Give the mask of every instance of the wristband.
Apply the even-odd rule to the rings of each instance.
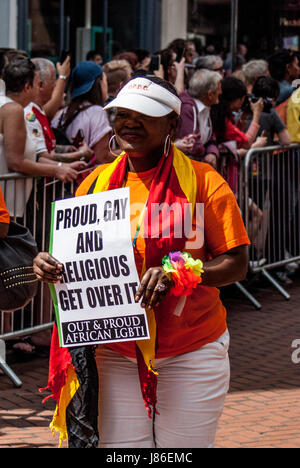
[[[59,75],[58,78],[61,79],[65,80],[65,81],[69,78],[67,76],[63,75]]]
[[[203,282],[201,276],[204,273],[202,260],[194,260],[190,254],[185,252],[172,252],[163,258],[162,262],[163,270],[174,283],[171,293],[176,296],[187,296],[191,295],[196,287]]]

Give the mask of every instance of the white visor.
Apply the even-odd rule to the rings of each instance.
[[[105,106],[105,110],[112,108],[123,108],[132,110],[148,116],[157,117],[163,117],[174,111],[179,115],[181,110],[181,102],[179,98],[166,89],[146,78],[135,78],[127,83],[121,90],[115,99]]]

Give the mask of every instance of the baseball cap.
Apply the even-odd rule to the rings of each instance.
[[[97,78],[103,74],[103,68],[94,62],[89,61],[85,61],[78,64],[75,68],[72,73],[72,86],[73,84],[72,99],[74,99],[85,94],[91,90]]]
[[[181,102],[179,98],[163,87],[144,77],[138,77],[128,82],[121,90],[115,99],[105,106],[104,110],[117,107],[128,109],[153,117],[163,117],[174,111],[179,115],[181,110]]]

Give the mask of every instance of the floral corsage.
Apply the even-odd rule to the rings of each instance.
[[[163,270],[169,277],[173,281],[174,285],[171,290],[171,293],[176,296],[188,296],[192,294],[194,289],[202,282],[202,273],[204,273],[202,260],[194,260],[190,253],[180,252],[172,252],[163,258],[162,262]]]

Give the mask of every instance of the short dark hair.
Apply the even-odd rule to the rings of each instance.
[[[20,93],[28,82],[32,87],[34,79],[36,68],[34,64],[30,59],[22,58],[17,58],[8,64],[5,68],[3,72],[3,79],[6,85],[6,91],[10,93]]]
[[[95,50],[92,50],[87,53],[86,58],[87,61],[94,60],[97,55],[100,55],[101,57],[101,53]]]
[[[272,55],[268,60],[269,66],[269,70],[272,77],[273,78],[281,82],[285,77],[287,69],[287,65],[293,63],[293,62],[297,56],[294,52],[288,49],[282,49]]]
[[[142,62],[146,57],[150,57],[151,54],[149,50],[145,49],[133,49],[129,51],[132,52],[137,56],[139,62]]]
[[[18,58],[29,58],[28,54],[26,51],[19,49],[10,49],[5,52],[5,57],[6,57],[8,62],[11,62]]]
[[[222,93],[220,96],[218,104],[212,106],[211,111],[211,117],[214,131],[217,133],[219,137],[224,138],[225,134],[226,126],[226,118],[231,118],[231,112],[230,107],[231,103],[237,99],[241,99],[247,95],[247,89],[244,83],[240,80],[233,76],[225,78],[222,82]]]
[[[220,98],[221,99],[230,102],[243,97],[247,95],[247,89],[244,83],[239,79],[235,77],[231,76],[231,77],[224,78],[222,82],[222,94]]]
[[[280,88],[278,82],[274,79],[270,77],[264,76],[260,76],[256,81],[253,87],[252,93],[257,97],[266,98],[271,98],[277,100],[280,93]]]

